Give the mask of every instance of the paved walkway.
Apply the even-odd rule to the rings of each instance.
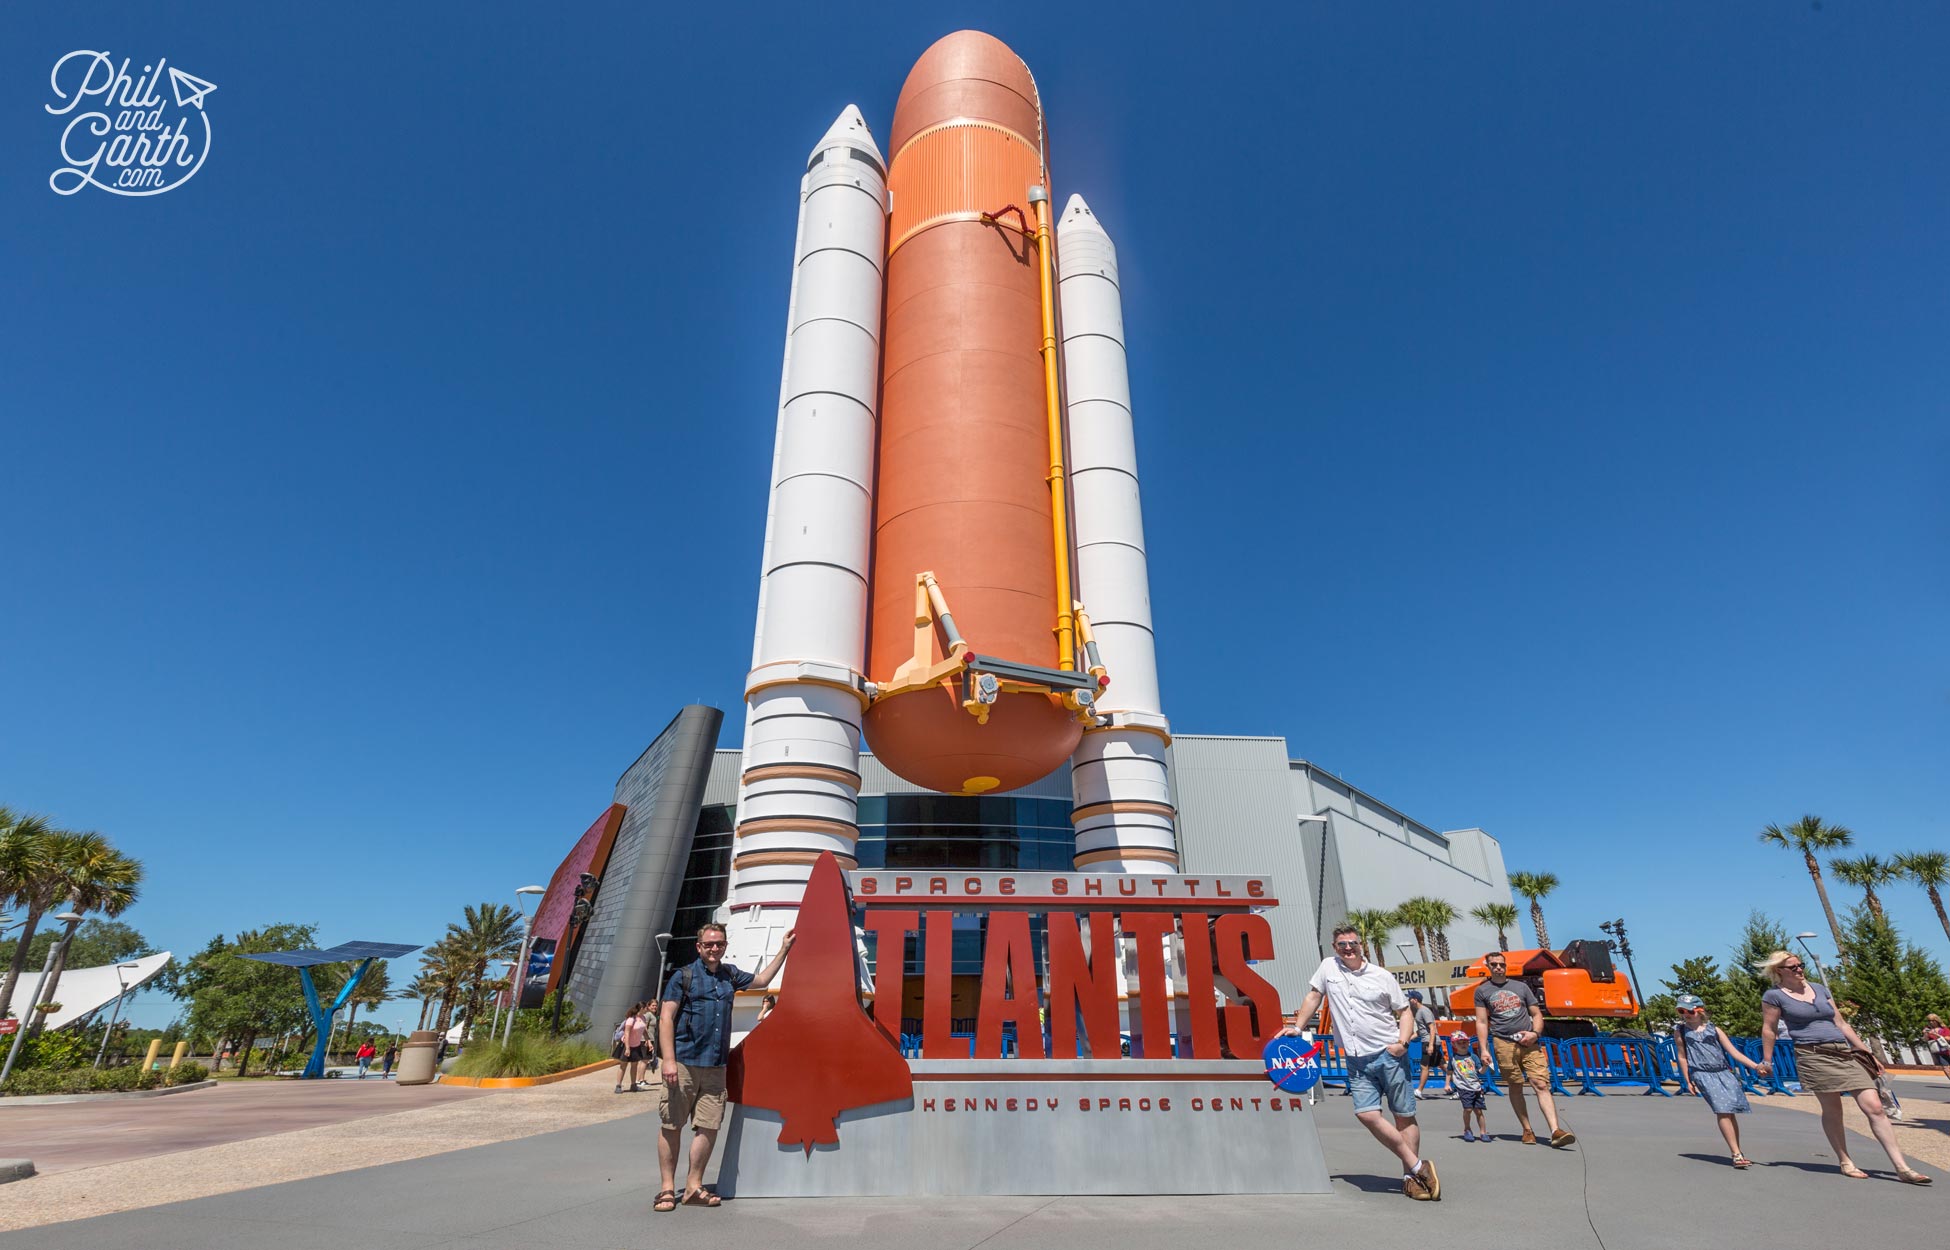
[[[315,1080],[311,1081],[253,1080],[223,1082],[213,1087],[151,1098],[35,1106],[0,1106],[0,1152],[32,1158],[38,1172],[45,1175],[420,1108],[481,1095],[480,1091],[435,1085],[398,1087],[388,1080]]]
[[[418,1159],[45,1227],[0,1241],[45,1250],[218,1250],[275,1245],[282,1250],[501,1250],[624,1246],[681,1238],[712,1244],[873,1245],[879,1250],[1167,1250],[1224,1237],[1237,1245],[1415,1245],[1462,1237],[1508,1250],[1663,1250],[1672,1245],[1761,1245],[1780,1250],[1856,1245],[1935,1245],[1950,1218],[1950,1183],[1925,1191],[1888,1180],[1872,1143],[1858,1142],[1857,1156],[1878,1179],[1852,1183],[1835,1174],[1815,1117],[1764,1103],[1745,1123],[1748,1150],[1761,1165],[1743,1174],[1727,1165],[1711,1116],[1697,1102],[1616,1095],[1568,1100],[1567,1116],[1582,1138],[1574,1151],[1521,1146],[1508,1134],[1489,1146],[1454,1139],[1458,1111],[1447,1099],[1426,1103],[1427,1149],[1446,1182],[1441,1204],[1407,1202],[1386,1158],[1354,1122],[1346,1098],[1330,1097],[1317,1110],[1336,1189],[1329,1197],[734,1201],[721,1208],[652,1215],[655,1121],[636,1097],[583,1100],[623,1118]],[[521,1096],[495,1095],[465,1106],[415,1113],[407,1120],[454,1116]],[[1492,1099],[1491,1126],[1507,1134],[1514,1126],[1506,1104]]]

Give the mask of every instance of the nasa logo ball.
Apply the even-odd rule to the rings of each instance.
[[[1318,1083],[1321,1073],[1320,1063],[1321,1045],[1318,1041],[1289,1036],[1278,1036],[1269,1042],[1263,1052],[1267,1077],[1276,1087],[1293,1094],[1305,1093]]]

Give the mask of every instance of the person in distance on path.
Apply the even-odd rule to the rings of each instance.
[[[1418,990],[1407,990],[1407,997],[1412,1000],[1415,1020],[1415,1032],[1412,1048],[1419,1051],[1420,1074],[1415,1090],[1417,1098],[1441,1096],[1441,1089],[1433,1095],[1428,1093],[1427,1086],[1431,1075],[1443,1067],[1443,1048],[1434,1030],[1435,1015],[1432,1009],[1425,1004],[1423,994]]]
[[[1531,1126],[1523,1089],[1527,1083],[1535,1093],[1550,1131],[1549,1145],[1563,1149],[1576,1141],[1574,1134],[1560,1125],[1550,1088],[1549,1062],[1542,1043],[1542,1008],[1533,991],[1525,982],[1507,979],[1507,957],[1499,950],[1484,956],[1490,981],[1475,990],[1476,1036],[1486,1055],[1493,1051],[1507,1088],[1508,1098],[1520,1124],[1523,1144],[1534,1144],[1537,1139]]]
[[[1346,1055],[1348,1084],[1357,1120],[1402,1162],[1404,1195],[1419,1201],[1440,1200],[1442,1187],[1433,1164],[1419,1155],[1420,1131],[1416,1116],[1416,1100],[1404,1059],[1415,1022],[1411,1004],[1392,972],[1365,961],[1356,929],[1344,926],[1333,933],[1334,954],[1321,963],[1296,1014],[1281,1034],[1299,1036],[1325,1000],[1330,1006],[1336,1036]],[[1383,1102],[1394,1116],[1392,1125],[1383,1116]]]

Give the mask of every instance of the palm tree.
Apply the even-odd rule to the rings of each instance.
[[[1479,921],[1496,929],[1499,949],[1508,952],[1509,944],[1506,931],[1517,924],[1519,912],[1514,903],[1492,902],[1473,909],[1469,914]]]
[[[1449,943],[1445,931],[1447,926],[1458,920],[1459,912],[1453,905],[1442,899],[1429,898],[1422,900],[1424,920],[1430,932],[1430,940],[1436,960],[1447,962],[1450,957]]]
[[[1950,913],[1946,913],[1941,891],[1946,885],[1950,885],[1950,856],[1941,850],[1898,855],[1895,861],[1900,870],[1925,889],[1936,911],[1947,937],[1950,937]]]
[[[1396,924],[1410,929],[1417,947],[1419,961],[1426,963],[1429,957],[1425,906],[1428,900],[1418,897],[1409,899],[1398,905],[1393,914]]]
[[[441,940],[422,954],[423,976],[431,980],[436,997],[437,1005],[434,1014],[433,1030],[444,1035],[451,1026],[451,1014],[467,972],[467,966],[449,937]]]
[[[1362,943],[1364,958],[1373,958],[1376,963],[1383,967],[1387,966],[1383,949],[1396,923],[1395,914],[1391,911],[1376,909],[1359,909],[1347,912],[1344,923],[1355,928]]]
[[[520,946],[523,923],[518,909],[506,904],[485,902],[465,907],[463,923],[450,924],[445,941],[452,944],[455,956],[463,963],[468,994],[463,1043],[472,1032],[479,1015],[489,962],[514,957]]]
[[[1559,880],[1554,874],[1521,872],[1510,874],[1509,881],[1511,889],[1529,900],[1531,921],[1539,949],[1551,949],[1540,901],[1552,892],[1559,884]]]
[[[402,993],[402,997],[420,1002],[420,1010],[416,1029],[425,1030],[429,1015],[442,989],[439,980],[424,965],[421,971]]]
[[[1826,891],[1816,853],[1848,848],[1853,842],[1852,831],[1842,826],[1825,824],[1819,816],[1808,814],[1789,826],[1767,825],[1758,836],[1763,843],[1798,851],[1803,855],[1805,867],[1815,886],[1831,930],[1838,954],[1845,952],[1841,929]]]
[[[1830,867],[1839,879],[1864,890],[1865,901],[1878,920],[1884,918],[1884,909],[1875,888],[1898,879],[1904,872],[1897,864],[1873,854],[1865,854],[1854,858],[1839,858],[1830,860]]]
[[[71,898],[76,913],[99,912],[110,919],[123,913],[138,898],[144,871],[140,862],[116,850],[100,833],[58,833],[54,840],[53,857],[64,892]],[[56,947],[41,1001],[54,1001],[56,988],[65,968],[66,955],[77,927],[72,922]]]
[[[0,986],[0,1019],[6,1016],[41,918],[56,901],[49,896],[53,830],[44,818],[19,814],[0,806],[0,906],[17,906],[26,908],[25,922],[18,936],[11,963]]]

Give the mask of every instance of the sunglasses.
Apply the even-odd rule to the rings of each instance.
[[[710,942],[701,942],[697,943],[698,949],[721,949],[727,947],[727,942],[723,941],[714,941]]]
[[[1780,969],[1784,971],[1804,971],[1806,965],[1798,963],[1787,963],[1780,965]]]
[[[1359,950],[1359,943],[1351,941],[1333,943],[1337,950]]]

